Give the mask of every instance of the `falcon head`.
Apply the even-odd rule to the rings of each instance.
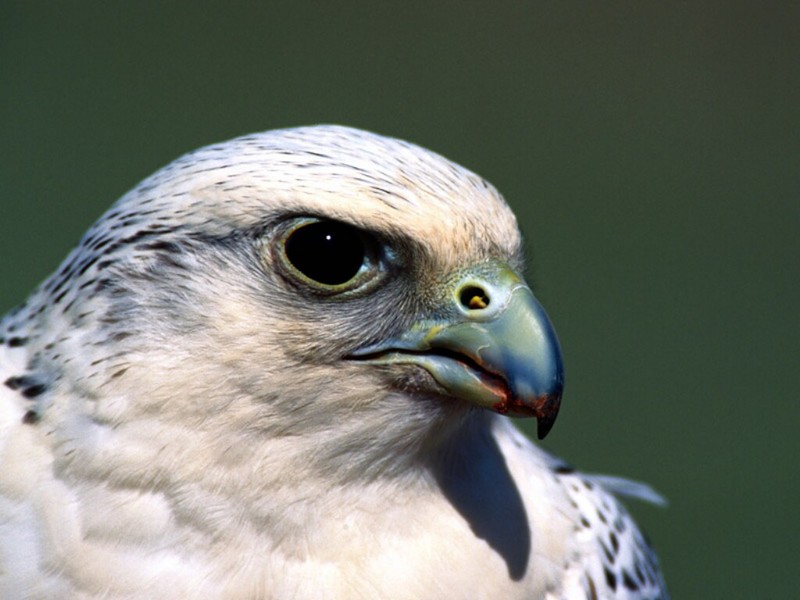
[[[210,445],[242,435],[249,441],[307,438],[306,456],[348,456],[348,449],[411,447],[427,437],[484,411],[537,418],[539,438],[546,436],[556,417],[563,388],[562,359],[553,326],[522,277],[521,239],[514,216],[498,192],[482,178],[436,154],[405,142],[339,126],[316,126],[246,136],[190,153],[150,177],[121,199],[88,232],[61,270],[42,286],[36,300],[54,308],[43,313],[53,335],[42,337],[33,365],[48,379],[85,399],[81,410],[94,423],[121,430],[130,423],[150,424],[172,443],[207,431]],[[61,361],[68,345],[80,359]]]

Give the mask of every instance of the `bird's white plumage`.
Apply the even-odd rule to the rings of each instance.
[[[604,487],[609,481],[578,475],[522,437],[506,418],[426,391],[432,382],[391,378],[393,370],[346,359],[355,351],[409,328],[420,313],[442,300],[436,292],[477,265],[499,261],[521,268],[521,242],[514,217],[498,193],[480,177],[415,145],[348,128],[310,127],[248,136],[192,152],[158,172],[118,201],[91,229],[54,275],[0,323],[0,598],[663,598],[667,596],[655,557],[624,510]],[[274,248],[287,222],[309,217],[346,223],[386,243],[385,263],[365,288],[336,295],[310,291],[287,275]]]

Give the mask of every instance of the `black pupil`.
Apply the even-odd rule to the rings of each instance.
[[[346,225],[330,221],[322,221],[313,223],[300,227],[291,234],[285,244],[286,256],[293,266],[310,279],[326,285],[340,285],[348,282],[357,274],[365,260],[365,250],[363,241],[356,229]]]

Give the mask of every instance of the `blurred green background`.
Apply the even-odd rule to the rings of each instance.
[[[115,199],[154,170],[195,147],[257,130],[323,122],[348,124],[412,140],[456,160],[494,182],[518,212],[532,255],[530,276],[559,333],[567,366],[567,389],[561,417],[544,446],[587,470],[620,474],[649,481],[670,499],[670,508],[632,507],[658,548],[674,598],[794,598],[800,524],[798,365],[800,355],[798,237],[800,230],[800,3],[738,2],[301,2],[4,2],[0,3],[0,312],[12,307],[54,268],[93,220]]]

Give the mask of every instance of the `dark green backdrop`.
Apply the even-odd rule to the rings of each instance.
[[[494,182],[518,211],[533,257],[530,275],[559,332],[567,364],[567,389],[561,417],[545,446],[584,468],[646,479],[670,498],[670,508],[633,507],[658,547],[675,598],[796,598],[800,495],[797,393],[800,343],[797,238],[800,227],[800,71],[798,65],[800,4],[748,2],[363,2],[5,2],[0,3],[0,310],[10,308],[51,271],[97,215],[137,181],[187,150],[243,133],[300,124],[340,122],[410,139],[462,163]]]

